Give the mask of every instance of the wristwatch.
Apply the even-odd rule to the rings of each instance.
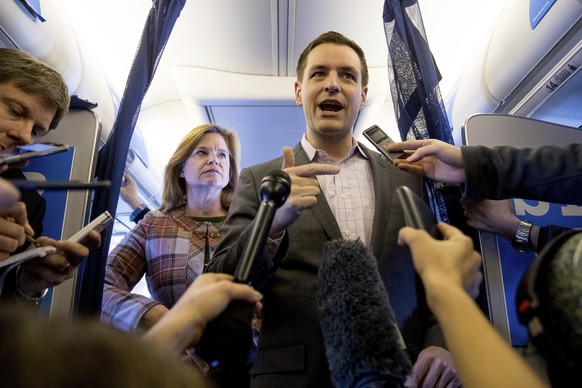
[[[25,294],[22,290],[20,286],[19,277],[20,279],[21,266],[19,265],[16,270],[16,275],[15,294],[18,299],[28,304],[33,305],[37,305],[41,303],[43,299],[48,293],[48,287],[34,296],[29,296]]]
[[[511,242],[512,247],[518,251],[524,253],[531,251],[529,244],[529,237],[531,229],[533,225],[530,221],[521,221],[514,238]]]

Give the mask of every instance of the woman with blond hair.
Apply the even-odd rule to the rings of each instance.
[[[239,140],[235,133],[219,126],[209,124],[196,127],[182,139],[165,169],[163,199],[161,207],[157,210],[149,212],[124,238],[112,251],[107,260],[101,319],[123,330],[141,333],[152,327],[170,309],[196,277],[202,274],[220,238],[220,231],[225,219],[238,180],[240,151]],[[134,287],[145,274],[151,298],[132,293]]]

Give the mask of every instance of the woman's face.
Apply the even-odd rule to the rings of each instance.
[[[194,188],[198,187],[207,189],[212,188],[222,189],[229,184],[230,170],[230,157],[228,148],[224,138],[220,134],[214,133],[206,133],[202,137],[190,156],[184,163],[182,175],[185,179],[187,186]]]

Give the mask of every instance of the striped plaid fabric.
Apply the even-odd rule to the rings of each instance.
[[[211,254],[217,246],[220,238],[220,230],[225,218],[215,218],[204,220],[194,219],[187,215],[183,207],[165,213],[160,211],[152,211],[134,227],[110,254],[107,261],[101,319],[123,330],[133,332],[144,313],[156,304],[162,304],[170,309],[197,276],[204,272],[205,246],[207,236]],[[145,276],[152,299],[130,292],[145,274]]]
[[[431,52],[425,32],[420,8],[417,0],[385,0],[383,15],[384,27],[388,50],[388,73],[393,104],[398,127],[402,140],[427,139],[438,139],[453,144],[452,130],[441,95],[439,85],[441,75]],[[434,181],[425,177],[425,183],[429,204],[438,221],[448,222],[448,218],[445,201],[441,193],[434,188]]]

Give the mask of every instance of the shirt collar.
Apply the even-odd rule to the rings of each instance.
[[[304,133],[301,140],[301,145],[303,149],[307,155],[310,162],[313,162],[317,155],[317,151],[321,151],[327,155],[327,153],[323,150],[316,149],[307,139],[305,133]],[[343,159],[349,158],[353,156],[358,152],[362,156],[367,159],[366,155],[363,151],[359,143],[353,136],[352,138],[352,146],[349,151],[347,156]]]

